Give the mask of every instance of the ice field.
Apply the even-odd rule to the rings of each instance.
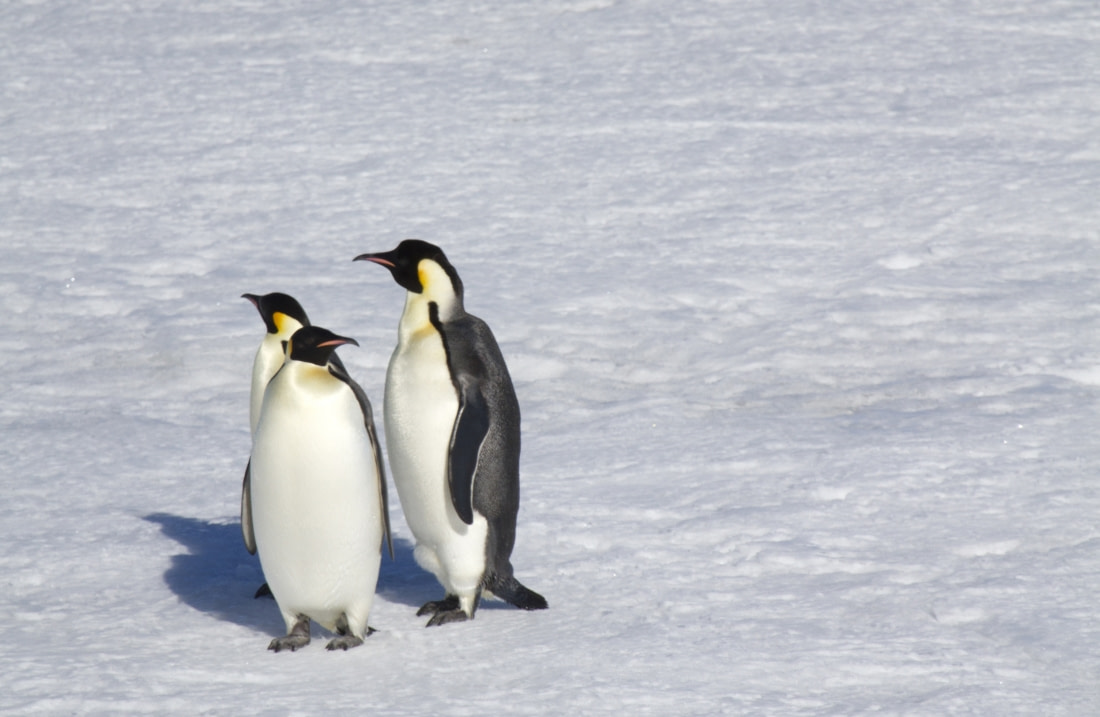
[[[1091,1],[901,2],[548,0],[542,3],[44,0],[0,5],[0,352],[5,364],[0,405],[0,599],[6,647],[0,655],[0,713],[24,715],[316,715],[1100,715],[1100,283],[1100,6]],[[278,656],[264,649],[284,628],[274,602],[251,598],[263,575],[240,541],[239,478],[249,453],[248,397],[251,362],[264,328],[242,293],[288,292],[300,300],[315,323],[359,340],[339,353],[381,414],[383,381],[405,296],[384,271],[351,258],[392,248],[405,236],[440,244],[466,283],[466,307],[492,325],[513,374],[523,414],[523,493],[514,562],[519,579],[548,598],[549,611],[526,613],[486,601],[473,622],[426,629],[414,610],[441,589],[412,559],[412,538],[391,488],[397,560],[384,559],[366,645],[346,653],[326,653],[321,629],[306,649]]]

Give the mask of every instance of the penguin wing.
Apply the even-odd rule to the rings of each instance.
[[[329,363],[335,366],[340,371],[342,376],[349,377],[347,370],[339,356],[339,355],[334,352],[329,356]],[[369,401],[368,406],[369,408]]]
[[[488,405],[477,381],[468,376],[459,376],[455,382],[459,396],[459,406],[451,436],[448,471],[448,480],[452,503],[459,517],[467,524],[473,524],[473,486],[481,446],[489,430],[490,418]]]
[[[250,458],[244,473],[242,488],[241,505],[241,524],[242,534],[246,549],[251,554],[256,554],[256,544],[252,520],[251,500],[250,489]]]
[[[372,446],[379,486],[379,496],[383,521],[384,535],[391,560],[395,559],[392,535],[390,525],[388,505],[388,493],[382,455],[370,406],[363,391],[360,387],[356,395],[364,409],[365,426]]]
[[[329,363],[329,373],[349,386],[355,396],[363,414],[365,427],[371,444],[375,466],[378,477],[379,493],[384,535],[391,560],[395,559],[388,507],[388,493],[384,467],[371,406],[368,398],[361,386],[348,375],[342,363],[334,352]]]

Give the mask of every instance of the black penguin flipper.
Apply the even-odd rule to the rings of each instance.
[[[362,387],[349,376],[344,366],[334,352],[330,358],[328,367],[330,374],[342,381],[351,389],[357,400],[363,415],[365,428],[371,443],[379,485],[379,495],[383,524],[384,537],[391,559],[395,559],[395,555],[390,524],[388,504],[388,494],[384,466],[371,406],[368,398]]]
[[[379,494],[383,524],[384,536],[391,560],[395,560],[395,554],[390,524],[388,504],[388,492],[382,454],[369,404],[365,402],[365,394],[360,401],[365,408],[364,414],[365,424],[373,449],[376,469],[379,482]],[[358,390],[362,393],[362,389]]]
[[[336,367],[342,376],[347,377],[349,376],[347,370],[339,356],[339,355],[334,352],[329,356],[329,363]]]
[[[452,503],[459,517],[468,525],[473,523],[473,487],[481,446],[489,430],[490,418],[487,402],[475,382],[459,380],[458,384],[459,392],[459,406],[451,438],[448,480]]]
[[[242,535],[246,548],[250,554],[255,555],[257,550],[253,526],[252,517],[250,486],[250,459],[248,460],[244,474],[242,485],[241,508],[241,523]]]

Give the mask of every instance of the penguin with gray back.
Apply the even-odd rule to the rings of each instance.
[[[407,290],[405,307],[399,325],[399,338],[387,371],[384,412],[389,463],[408,523],[417,541],[414,555],[419,565],[435,575],[445,589],[444,599],[426,603],[416,614],[430,615],[429,626],[472,619],[483,594],[489,594],[525,610],[546,609],[546,599],[516,581],[510,559],[514,543],[519,500],[520,412],[513,385],[498,344],[486,323],[464,310],[464,288],[457,272],[439,248],[421,240],[405,240],[394,250],[355,257],[387,267],[398,284]]]

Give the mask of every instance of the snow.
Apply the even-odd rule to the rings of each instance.
[[[548,0],[542,3],[248,2],[191,3],[26,1],[0,7],[0,304],[4,313],[0,553],[7,649],[0,653],[0,712],[19,714],[540,714],[1100,714],[1100,528],[1098,417],[1100,267],[1100,11],[1086,0],[816,2]],[[397,561],[384,560],[368,643],[348,653],[327,654],[320,639],[293,655],[265,651],[283,626],[273,602],[251,599],[263,576],[239,538],[239,488],[247,451],[250,361],[264,329],[242,292],[284,291],[299,298],[315,322],[361,341],[340,354],[380,411],[384,376],[404,296],[384,272],[350,260],[411,235],[441,244],[467,284],[467,307],[492,325],[512,370],[524,415],[523,499],[514,561],[519,579],[548,598],[551,610],[529,614],[487,602],[472,623],[425,629],[414,608],[441,592],[412,559],[412,539],[394,499]]]

